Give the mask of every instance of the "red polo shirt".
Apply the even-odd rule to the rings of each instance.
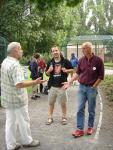
[[[84,84],[92,86],[95,82],[98,78],[99,79],[103,80],[104,78],[104,65],[102,59],[100,57],[93,55],[93,57],[90,57],[92,58],[88,60],[86,56],[85,58],[85,56],[80,59],[78,65],[77,71],[76,72],[79,76],[79,82],[82,84]]]

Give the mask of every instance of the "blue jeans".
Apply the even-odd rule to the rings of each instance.
[[[88,110],[89,114],[88,123],[88,127],[93,127],[94,123],[95,114],[96,102],[96,97],[98,92],[96,91],[98,90],[89,86],[86,86],[82,84],[80,84],[78,94],[78,105],[77,120],[77,128],[83,130],[84,128],[85,111],[85,105],[87,100],[88,102]]]

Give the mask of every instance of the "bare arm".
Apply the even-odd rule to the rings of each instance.
[[[74,81],[78,79],[78,74],[74,73],[72,77],[68,82],[70,83],[68,84],[72,84],[73,82]]]
[[[48,75],[48,77],[53,70],[53,66],[50,66],[48,70],[46,71],[46,75]]]
[[[74,69],[70,69],[62,68],[62,71],[66,73],[73,73],[74,71]]]
[[[74,73],[71,79],[67,82],[63,83],[64,84],[62,88],[65,89],[67,89],[73,82],[74,81],[78,79],[78,74]]]
[[[99,85],[102,80],[101,79],[97,79],[95,83],[94,83],[92,87],[95,88]]]
[[[24,81],[21,83],[16,84],[16,87],[19,88],[24,88],[29,87],[33,85],[44,83],[46,80],[41,80],[41,78],[37,78],[36,80],[28,81]]]

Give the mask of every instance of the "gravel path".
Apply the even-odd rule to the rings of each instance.
[[[97,139],[95,139],[95,135],[97,131],[97,126],[99,121],[100,111],[100,107],[99,96],[97,99],[96,117],[94,130],[95,130],[94,134],[90,136],[85,135],[85,136],[76,139],[72,137],[71,133],[75,130],[76,120],[77,103],[76,99],[76,95],[78,88],[78,86],[73,86],[67,91],[68,99],[68,124],[64,126],[61,123],[61,111],[60,107],[58,103],[56,103],[54,114],[54,122],[53,124],[49,126],[45,125],[45,123],[47,119],[47,112],[48,108],[47,95],[41,95],[41,98],[39,98],[35,101],[29,99],[29,112],[31,120],[31,129],[33,137],[37,139],[37,138],[40,139],[41,144],[40,147],[36,148],[29,148],[29,150],[113,150],[113,107],[109,106],[109,103],[105,101],[105,96],[101,93],[103,105],[103,109],[102,113],[103,113],[102,125],[100,129],[99,135]],[[5,125],[5,113],[4,109],[0,108],[0,150],[6,150],[5,143],[4,129]],[[87,107],[86,109],[86,113],[85,130],[87,129]],[[20,143],[19,133],[17,133],[17,138]],[[26,148],[20,148],[23,150]]]

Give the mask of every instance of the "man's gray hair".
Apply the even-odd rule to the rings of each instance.
[[[84,42],[82,45],[82,47],[85,47],[86,46],[92,49],[93,49],[93,46],[91,42]]]
[[[11,51],[18,47],[22,47],[21,46],[19,42],[12,42],[10,43],[9,43],[7,48],[7,52],[9,55]]]

